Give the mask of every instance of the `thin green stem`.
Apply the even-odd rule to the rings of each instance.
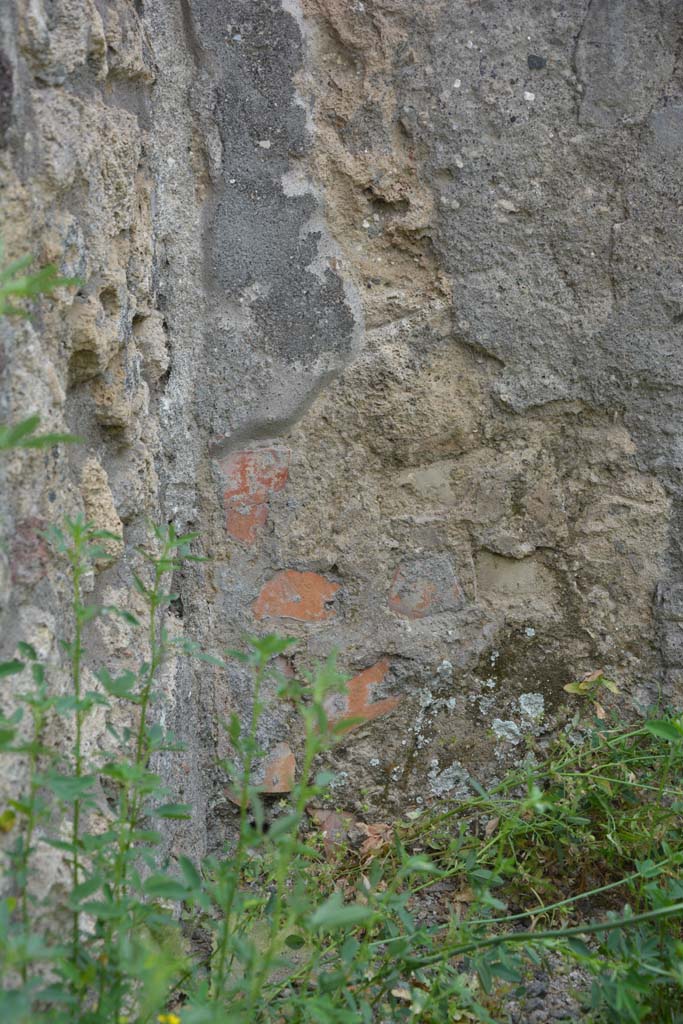
[[[228,887],[225,905],[221,908],[223,916],[218,944],[214,955],[218,957],[215,980],[212,977],[211,994],[215,1002],[220,996],[224,985],[229,942],[231,932],[233,907],[240,882],[247,842],[248,824],[247,820],[254,752],[256,748],[257,729],[261,712],[260,695],[266,665],[261,661],[255,675],[253,701],[248,739],[244,745],[243,766],[240,795],[239,832],[237,844],[234,853],[226,864],[229,869],[227,877]],[[231,955],[228,968],[232,965],[234,955]]]
[[[36,782],[37,768],[37,755],[38,745],[44,722],[44,711],[34,704],[32,708],[33,732],[32,741],[30,749],[28,770],[29,780],[29,788],[27,804],[27,822],[19,868],[20,895],[21,917],[24,936],[29,936],[30,925],[28,896],[29,892],[29,872],[33,838],[36,822],[36,797],[38,790],[38,786]],[[22,982],[26,983],[28,976],[28,964],[24,962],[21,967]]]
[[[611,921],[588,923],[568,928],[538,932],[530,931],[507,933],[502,935],[490,936],[461,945],[445,947],[438,953],[425,957],[406,960],[407,965],[414,969],[438,962],[446,957],[461,956],[484,948],[511,943],[533,943],[557,940],[567,937],[590,934],[599,934],[622,928],[627,928],[647,922],[683,915],[683,901],[670,906],[660,908],[640,914],[616,919]]]
[[[164,574],[168,571],[169,559],[174,546],[166,539],[160,555],[156,560],[153,583],[145,595],[148,607],[148,638],[149,660],[142,678],[137,729],[135,733],[133,752],[133,766],[141,770],[148,761],[147,728],[147,716],[156,675],[165,655],[164,645],[159,640],[158,612],[161,605],[160,589]],[[135,833],[141,815],[143,795],[137,787],[139,783],[124,784],[120,799],[120,812],[117,851],[113,871],[113,902],[127,898],[129,861]],[[105,944],[110,949],[116,948],[115,962],[122,964],[125,939],[134,925],[129,919],[127,927],[118,926],[118,941],[114,943],[114,926],[106,925]],[[122,978],[118,977],[111,994],[115,1021],[119,1018],[122,1006]],[[101,991],[98,1003],[100,1008],[105,993]]]
[[[83,570],[82,559],[82,539],[80,532],[74,537],[72,572],[73,593],[72,597],[75,620],[75,634],[71,649],[72,661],[72,680],[76,704],[75,721],[76,729],[74,749],[75,777],[81,779],[83,766],[82,743],[83,711],[81,704],[81,683],[83,608],[81,600],[81,575]],[[72,890],[79,884],[80,858],[79,859],[81,800],[77,797],[74,802],[72,825]],[[72,939],[74,965],[77,965],[80,957],[80,912],[76,904],[73,913],[73,922]]]
[[[507,923],[530,917],[538,917],[612,890],[621,887],[644,877],[642,872],[635,872],[616,881],[586,891],[551,904],[543,905],[537,908],[525,910],[515,914],[498,917],[471,920],[467,922],[469,926],[491,925]],[[653,877],[672,863],[670,857],[654,865],[652,869],[652,875],[647,877]],[[431,881],[417,888],[413,892],[418,892],[422,889],[435,883]]]
[[[656,792],[659,798],[664,795],[670,795],[679,798],[683,798],[683,791],[665,788],[661,782],[659,786],[653,786],[643,782],[617,778],[600,774],[596,772],[585,773],[582,778],[600,780],[619,785],[628,787]],[[558,777],[565,778],[570,778],[574,777],[572,773],[558,773]],[[667,764],[667,769],[671,766]]]

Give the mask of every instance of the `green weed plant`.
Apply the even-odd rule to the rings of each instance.
[[[27,643],[0,670],[18,684],[20,710],[0,720],[0,750],[27,763],[27,786],[1,811],[0,824],[12,841],[3,875],[0,908],[0,1021],[29,1024],[48,1018],[56,1024],[225,1024],[269,1022],[505,1021],[505,999],[523,997],[526,976],[550,951],[582,967],[593,982],[584,994],[594,1021],[679,1021],[683,1011],[680,931],[683,911],[680,773],[683,766],[683,726],[674,715],[653,718],[632,729],[596,720],[579,745],[560,739],[544,763],[524,765],[487,792],[476,785],[472,798],[394,826],[392,840],[368,860],[342,848],[331,863],[307,823],[306,808],[322,798],[332,778],[319,765],[343,726],[329,726],[324,697],[344,686],[332,659],[304,680],[281,677],[274,664],[294,641],[276,636],[252,638],[245,650],[207,656],[192,642],[170,638],[164,622],[174,596],[168,582],[197,556],[197,535],[177,536],[172,526],[154,529],[134,581],[146,616],[85,602],[82,581],[116,538],[79,518],[49,532],[50,540],[72,579],[72,626],[63,647],[72,678],[72,693],[55,697],[49,687],[48,668]],[[191,817],[191,807],[174,800],[154,767],[159,755],[173,756],[182,746],[157,722],[158,673],[172,656],[207,659],[219,672],[236,658],[252,671],[254,696],[250,720],[245,727],[235,715],[225,725],[234,757],[220,765],[237,802],[235,833],[222,852],[197,862],[184,855],[170,857],[158,822]],[[264,681],[275,677],[281,698],[296,706],[302,723],[304,751],[300,777],[280,814],[270,814],[255,779]],[[100,666],[97,689],[85,689],[83,668],[89,624],[114,615],[144,633],[144,659],[115,676]],[[35,893],[37,853],[44,844],[57,850],[69,868],[66,892],[44,905]],[[113,710],[120,703],[131,711],[129,727],[109,725],[113,744],[109,753],[84,755],[83,738],[94,709]],[[425,921],[420,902],[436,883],[468,896],[445,921]],[[67,751],[45,744],[46,724],[61,719],[73,742]],[[109,798],[103,812],[103,783]]]

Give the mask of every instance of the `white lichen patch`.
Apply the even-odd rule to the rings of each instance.
[[[446,795],[463,798],[470,794],[469,774],[459,761],[455,761],[441,771],[437,758],[431,760],[428,778],[431,791],[435,796],[440,797]]]
[[[452,684],[454,676],[453,664],[448,660],[444,659],[437,668],[436,673],[437,681],[446,684]]]
[[[516,745],[520,742],[522,738],[519,728],[515,722],[510,720],[502,720],[497,718],[492,721],[492,730],[497,738]]]
[[[520,695],[519,700],[520,713],[533,721],[538,721],[543,717],[545,709],[543,695],[539,693],[530,692]]]
[[[342,789],[348,784],[349,776],[346,771],[341,771],[336,773],[334,778],[330,783],[330,789],[333,790]]]

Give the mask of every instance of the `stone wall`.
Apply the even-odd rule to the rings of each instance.
[[[46,523],[80,510],[125,538],[120,562],[95,572],[92,593],[104,603],[130,603],[131,575],[148,518],[200,531],[206,562],[179,578],[169,627],[217,651],[239,643],[245,632],[285,631],[299,641],[282,669],[295,672],[335,649],[351,681],[347,699],[330,702],[331,717],[361,717],[332,753],[338,801],[385,815],[466,790],[469,773],[485,781],[567,720],[565,682],[600,667],[624,686],[614,705],[625,716],[658,696],[680,701],[683,666],[683,552],[681,548],[683,257],[683,8],[674,0],[83,0],[5,0],[0,9],[0,229],[10,256],[30,252],[83,279],[83,287],[41,302],[32,322],[2,323],[3,417],[40,411],[45,427],[74,429],[84,445],[17,455],[3,463],[3,646],[28,638],[54,663],[55,686],[68,686],[58,647],[67,595],[67,578],[40,536]],[[250,708],[250,681],[238,664],[228,673],[178,660],[164,674],[162,717],[187,743],[187,754],[164,769],[196,811],[177,841],[200,850],[218,844],[234,815],[216,759],[227,752],[221,720]],[[266,788],[286,792],[300,754],[300,736],[289,709],[272,697],[261,735]],[[141,647],[123,624],[92,627],[92,662],[124,667]],[[104,742],[105,720],[91,726],[91,746]]]

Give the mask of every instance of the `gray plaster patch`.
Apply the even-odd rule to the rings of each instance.
[[[673,71],[675,52],[674,4],[654,4],[648,0],[592,0],[578,39],[576,54],[576,67],[584,92],[580,110],[580,123],[604,128],[613,126],[621,122],[638,123],[648,114],[657,95]]]
[[[350,285],[331,267],[337,250],[321,214],[321,203],[303,162],[312,144],[307,110],[293,82],[305,59],[297,7],[268,0],[258,4],[237,0],[230,8],[231,23],[240,26],[239,41],[223,45],[224,12],[205,0],[190,0],[196,36],[203,41],[212,80],[213,114],[225,159],[205,211],[204,289],[208,300],[204,371],[198,383],[197,416],[218,436],[256,436],[260,422],[273,434],[302,412],[318,390],[345,364],[358,342],[362,313]],[[242,365],[238,378],[225,377],[225,367]]]

